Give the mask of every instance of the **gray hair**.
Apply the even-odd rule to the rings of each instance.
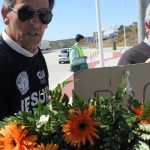
[[[146,9],[145,16],[145,22],[147,22],[148,21],[149,23],[150,19],[150,3],[149,3]]]
[[[10,7],[13,7],[13,5],[15,1],[16,0],[4,0],[3,5],[4,8],[8,10]]]
[[[16,0],[4,0],[3,3],[3,8],[7,9],[8,11],[10,8],[11,6],[12,8]],[[54,5],[54,1],[56,0],[48,0],[49,2],[49,6],[50,10],[52,10]]]

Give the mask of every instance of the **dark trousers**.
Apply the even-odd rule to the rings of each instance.
[[[80,63],[82,64],[73,65],[72,64],[70,69],[73,73],[74,72],[81,70],[85,70],[88,69],[88,64],[86,63]]]

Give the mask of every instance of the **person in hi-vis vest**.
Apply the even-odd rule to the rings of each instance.
[[[69,51],[70,67],[71,67],[70,70],[74,72],[81,70],[85,70],[89,68],[88,67],[86,60],[87,60],[87,56],[84,55],[84,52],[81,46],[84,42],[84,36],[79,34],[77,34],[75,40],[76,38],[76,43],[71,47]]]

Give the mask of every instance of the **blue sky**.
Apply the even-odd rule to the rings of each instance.
[[[93,32],[97,32],[96,12],[95,0],[55,0],[55,6],[53,10],[53,19],[46,30],[43,39],[46,40],[51,40],[49,41],[58,40],[72,38],[74,38],[77,33],[83,34],[85,36],[92,36]],[[137,21],[137,15],[136,0],[99,0],[100,2],[101,24],[104,28],[104,26],[108,28],[111,26],[116,25],[120,25],[124,23],[127,25],[131,24],[132,22]],[[4,27],[3,20],[2,22],[2,18],[0,15],[0,31],[2,31]],[[0,0],[0,5],[2,5],[2,0]]]

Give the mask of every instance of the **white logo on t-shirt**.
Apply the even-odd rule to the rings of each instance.
[[[40,80],[45,78],[45,74],[44,70],[40,70],[42,71],[38,71],[37,74],[37,75]]]
[[[27,72],[23,71],[18,75],[18,76],[16,80],[16,84],[19,90],[22,95],[25,95],[29,89],[29,81]]]

